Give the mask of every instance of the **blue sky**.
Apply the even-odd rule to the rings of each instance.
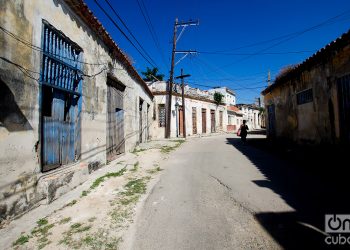
[[[173,1],[163,0],[109,0],[113,7],[121,17],[131,31],[162,72],[167,80],[169,76],[172,43],[173,25],[176,17],[181,21],[194,20],[199,19],[199,26],[187,27],[177,45],[177,50],[197,50],[199,54],[189,56],[175,66],[175,76],[179,75],[182,67],[186,73],[191,74],[188,82],[192,87],[207,88],[198,85],[211,86],[226,86],[235,90],[238,103],[252,103],[255,97],[259,97],[261,91],[266,84],[267,72],[271,70],[272,81],[282,67],[301,62],[319,49],[349,30],[350,26],[350,0],[320,0],[316,1],[298,0],[289,1],[255,0],[246,1],[238,0],[218,0],[214,1],[186,0]],[[99,8],[93,0],[85,0],[88,5],[117,43],[134,61],[134,67],[141,73],[150,64],[146,61],[142,57],[121,34]],[[138,4],[145,6],[155,32],[159,50],[153,39]],[[310,31],[281,38],[279,37],[304,30],[324,22],[344,12],[344,14]],[[99,4],[121,25],[104,0],[98,0]]]

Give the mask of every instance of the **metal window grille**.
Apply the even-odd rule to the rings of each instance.
[[[313,101],[313,93],[312,89],[309,89],[302,91],[298,93],[297,94],[297,104],[299,105],[311,102]]]
[[[72,93],[79,96],[80,94],[80,86],[81,78],[78,73],[79,73],[81,66],[79,63],[82,53],[82,49],[63,34],[45,21],[43,23],[43,59],[41,80],[43,85],[46,85]]]
[[[161,104],[161,106],[160,104],[158,108],[159,110],[159,127],[165,127],[165,120],[166,122],[165,115],[165,105]]]

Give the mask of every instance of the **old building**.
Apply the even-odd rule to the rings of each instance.
[[[349,31],[314,54],[303,62],[296,66],[289,69],[276,78],[275,82],[263,91],[267,117],[266,123],[267,127],[267,133],[269,138],[275,138],[284,139],[300,143],[314,144],[327,143],[350,143],[350,137],[350,31]]]
[[[214,94],[216,92],[221,93],[223,96],[223,102],[228,106],[232,105],[236,105],[236,95],[234,91],[226,87],[215,87],[217,88],[209,89],[208,91],[209,93]]]
[[[228,107],[227,105],[228,121],[227,128],[227,132],[236,132],[239,128],[240,126],[243,122],[243,114],[240,110],[240,109],[235,106],[231,105],[229,105]]]
[[[188,136],[206,134],[218,132],[225,132],[227,128],[227,112],[226,105],[224,104],[217,105],[214,100],[213,95],[207,91],[203,91],[195,88],[190,88],[187,84],[185,87],[185,117],[186,135]],[[155,121],[152,126],[152,134],[154,138],[164,138],[165,132],[167,93],[166,89],[167,83],[162,81],[149,84],[151,90],[155,97],[155,108],[154,117]],[[183,111],[181,93],[181,89],[178,85],[173,93],[171,115],[171,137],[183,137],[184,130],[183,125]]]
[[[260,129],[262,124],[262,115],[260,110],[258,106],[254,104],[237,104],[236,106],[239,108],[243,115],[243,120],[245,120],[250,130],[255,129]]]
[[[112,39],[98,20],[81,0],[44,0],[30,1],[21,0],[17,1],[1,1],[0,16],[0,172],[0,221],[20,214],[44,202],[49,202],[83,182],[92,171],[117,157],[124,152],[132,150],[137,143],[147,140],[150,136],[149,125],[151,121],[153,108],[153,96],[146,84],[135,70],[126,56]]]

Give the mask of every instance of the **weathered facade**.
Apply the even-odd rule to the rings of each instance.
[[[138,142],[147,140],[151,137],[149,127],[152,120],[153,104],[153,95],[126,57],[84,3],[80,0],[24,1],[26,0],[12,1],[0,0],[0,165],[0,221],[25,212],[43,202],[48,203],[86,180],[88,174],[124,152],[132,150]]]
[[[213,95],[207,91],[202,91],[185,85],[185,112],[186,132],[186,136],[206,134],[221,132],[226,132],[227,126],[227,110],[226,105],[222,104],[218,105],[214,102]],[[152,132],[153,138],[165,138],[166,107],[167,99],[166,82],[155,82],[149,85],[151,90],[155,97],[154,108],[155,106],[154,118],[154,122],[152,126]],[[171,115],[171,138],[183,137],[183,113],[182,104],[181,89],[178,85],[175,91],[173,93]]]
[[[246,123],[250,130],[251,129],[261,129],[262,121],[262,115],[259,109],[260,108],[255,105],[251,104],[237,104],[236,106],[238,107],[243,115],[243,117],[242,119],[246,121]]]
[[[335,41],[326,46],[304,61],[276,79],[274,83],[262,92],[264,96],[264,100],[266,109],[266,118],[267,134],[269,138],[285,139],[299,143],[308,144],[331,144],[344,142],[349,143],[350,139],[350,33],[349,31]]]
[[[236,106],[230,105],[232,106],[227,106],[228,120],[227,128],[227,132],[236,132],[239,128],[240,126],[243,122],[243,114]]]

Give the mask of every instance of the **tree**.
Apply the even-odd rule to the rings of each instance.
[[[214,95],[214,100],[217,105],[221,104],[222,102],[222,98],[223,100],[224,95],[218,92],[215,92]]]
[[[158,74],[158,70],[159,71],[157,67],[155,67],[152,69],[148,67],[147,68],[145,72],[140,72],[142,73],[144,77],[143,80],[148,81],[154,82],[154,81],[158,80],[162,81],[164,77],[164,74]]]

